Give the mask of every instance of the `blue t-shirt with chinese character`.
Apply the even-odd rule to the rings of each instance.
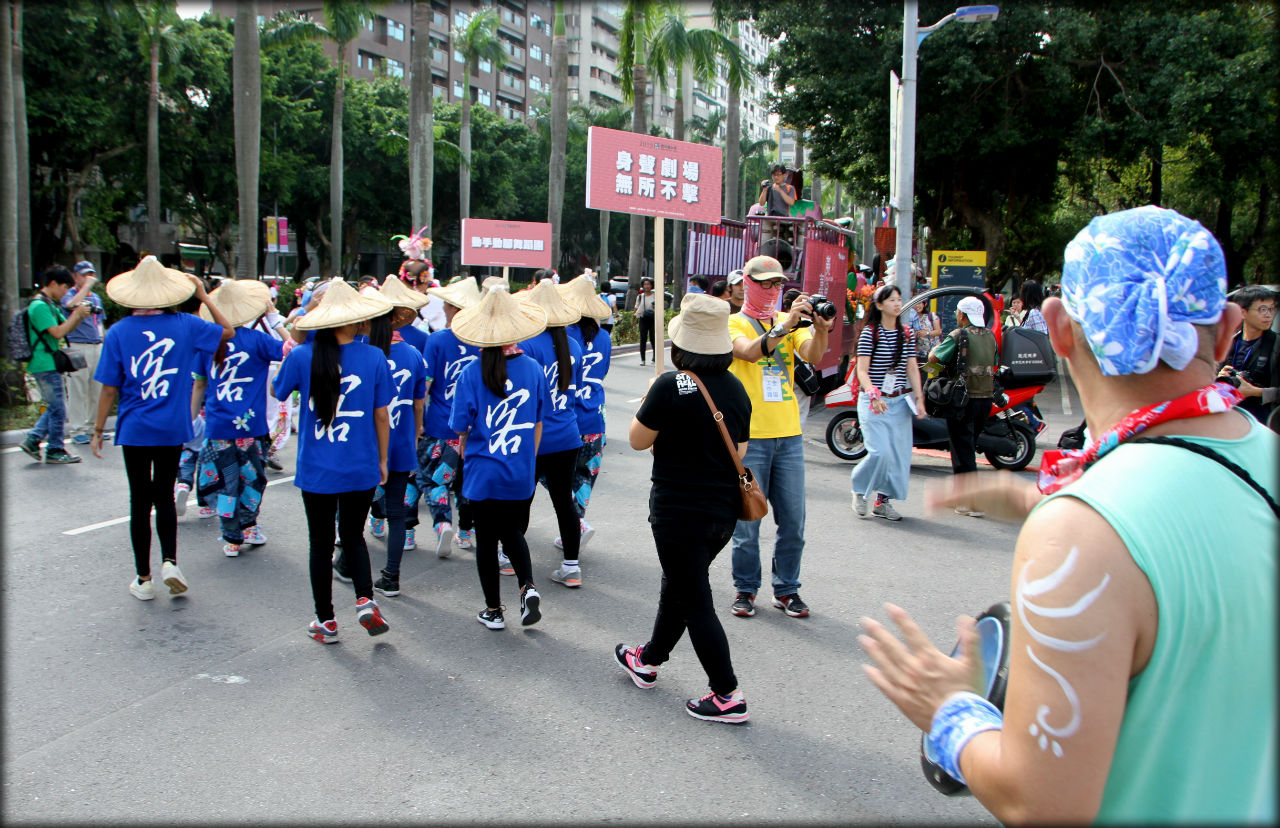
[[[536,453],[534,443],[535,431],[551,404],[542,368],[530,357],[520,354],[508,358],[506,364],[508,378],[505,397],[497,397],[483,382],[481,365],[478,360],[469,364],[458,377],[449,423],[454,432],[467,434],[463,465],[463,496],[469,500],[526,500],[533,496],[535,485]]]
[[[192,371],[201,371],[221,341],[223,327],[186,313],[162,313],[146,315],[130,315],[118,321],[108,330],[94,380],[119,389],[115,442],[119,445],[148,446],[178,446],[193,438],[191,410]]]
[[[406,472],[417,470],[417,437],[413,406],[414,401],[424,399],[426,391],[426,365],[419,350],[405,341],[392,342],[387,363],[390,371],[393,391],[391,401],[388,406],[390,433],[388,453],[388,471]]]
[[[392,381],[386,358],[382,351],[368,344],[353,342],[341,346],[341,391],[333,420],[327,427],[321,424],[315,414],[310,392],[311,368],[315,345],[306,344],[295,347],[284,360],[274,382],[274,394],[279,400],[297,389],[301,398],[297,457],[294,485],[306,492],[326,494],[371,490],[380,483],[379,450],[374,417],[375,409],[388,407],[392,394]]]
[[[282,359],[283,342],[259,330],[238,328],[234,337],[227,342],[226,354],[220,366],[211,357],[206,363],[204,374],[208,379],[204,397],[206,434],[209,439],[227,440],[261,436],[268,433],[266,414],[266,385],[271,362]]]
[[[583,361],[582,347],[572,338],[568,338],[573,374],[572,382],[565,392],[558,391],[559,371],[551,331],[545,330],[536,336],[519,344],[521,349],[541,365],[550,397],[550,407],[544,418],[543,432],[538,454],[543,455],[578,448],[582,445],[575,408],[576,389],[582,386],[581,372]]]
[[[431,384],[427,409],[424,418],[424,433],[429,437],[439,439],[452,439],[457,435],[448,423],[458,378],[463,370],[470,364],[479,360],[480,348],[460,342],[449,328],[429,334],[424,352],[427,369],[427,379]]]
[[[582,363],[581,378],[576,391],[575,410],[580,435],[600,434],[605,432],[604,409],[604,379],[610,367],[612,342],[609,332],[600,327],[591,342],[587,343],[579,326],[575,324],[567,327],[570,338],[582,347]]]
[[[406,325],[396,330],[404,341],[414,347],[421,353],[425,354],[426,345],[428,337],[427,333],[411,325]]]

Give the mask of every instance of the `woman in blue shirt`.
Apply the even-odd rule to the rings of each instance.
[[[579,321],[580,312],[566,304],[552,280],[538,281],[531,290],[519,294],[524,303],[539,306],[547,316],[547,330],[521,344],[522,348],[541,365],[550,396],[551,405],[546,415],[544,431],[537,458],[537,477],[547,490],[552,500],[562,541],[563,565],[550,575],[553,581],[575,589],[582,584],[579,557],[581,541],[580,523],[573,496],[573,473],[582,443],[575,409],[577,389],[582,386],[581,375],[583,361],[581,345],[567,336],[566,327]]]
[[[388,477],[389,417],[387,407],[392,397],[392,382],[385,355],[374,346],[354,341],[358,324],[388,311],[392,305],[380,296],[362,296],[343,281],[333,280],[322,303],[296,323],[304,331],[315,331],[315,341],[295,347],[284,360],[274,382],[274,396],[283,398],[297,389],[301,399],[295,484],[301,491],[309,533],[309,568],[316,618],[308,627],[308,636],[321,643],[335,643],[339,634],[332,601],[333,527],[336,516],[348,573],[355,586],[357,621],[372,635],[384,634],[389,628],[373,596],[373,586],[363,527],[375,488]]]
[[[584,518],[599,470],[605,441],[604,392],[604,379],[610,367],[612,342],[609,332],[602,327],[599,320],[608,318],[611,309],[597,294],[593,283],[587,273],[557,287],[567,305],[582,314],[580,320],[566,329],[568,334],[582,349],[581,374],[575,397],[575,409],[582,445],[577,455],[571,483],[575,509],[579,517],[580,549],[594,536],[594,529]],[[557,538],[554,545],[563,550],[563,538]]]
[[[108,329],[94,379],[102,384],[91,445],[94,456],[101,458],[104,428],[113,404],[118,400],[115,442],[122,450],[130,494],[130,537],[135,559],[136,576],[129,585],[130,593],[140,600],[152,600],[156,596],[150,570],[151,512],[155,510],[155,525],[162,553],[162,579],[174,596],[189,589],[176,561],[176,514],[173,491],[182,444],[193,438],[191,407],[192,371],[235,334],[232,326],[206,293],[203,283],[194,276],[162,266],[154,256],[147,256],[133,270],[115,276],[105,286],[109,299],[134,311]],[[193,295],[209,309],[213,323],[173,309]]]
[[[513,564],[521,589],[521,624],[528,626],[541,619],[539,594],[534,586],[528,548],[524,538],[535,484],[535,470],[544,417],[551,405],[541,366],[516,345],[543,330],[547,319],[540,307],[514,300],[503,283],[487,288],[479,303],[456,314],[451,329],[462,342],[482,348],[480,360],[471,362],[458,377],[449,424],[459,436],[464,468],[463,495],[469,502],[476,522],[476,564],[486,604],[476,619],[493,631],[506,627],[499,597],[498,546],[500,542]]]
[[[235,330],[234,338],[220,346],[204,368],[205,380],[197,380],[197,391],[204,399],[205,439],[201,450],[197,484],[198,501],[204,503],[212,502],[220,518],[224,555],[238,557],[242,544],[263,545],[267,540],[257,523],[266,482],[265,461],[261,450],[262,438],[268,434],[267,405],[267,381],[271,363],[282,359],[283,343],[266,332],[244,326],[253,324],[272,308],[269,290],[261,281],[228,280],[212,294],[212,304],[220,308]],[[207,318],[208,308],[201,308],[201,316]]]

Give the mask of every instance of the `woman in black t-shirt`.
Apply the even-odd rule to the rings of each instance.
[[[748,720],[747,707],[734,675],[727,640],[714,609],[708,575],[709,565],[731,539],[741,502],[735,465],[698,384],[701,380],[720,412],[740,458],[746,451],[752,405],[741,383],[727,370],[732,360],[732,344],[727,331],[729,304],[704,294],[686,294],[681,304],[681,314],[670,322],[672,364],[679,370],[656,377],[630,426],[630,445],[638,451],[650,447],[654,457],[649,519],[663,573],[657,614],[649,643],[637,648],[618,643],[614,657],[638,687],[648,689],[654,686],[659,668],[686,630],[709,680],[711,692],[686,704],[688,714],[704,720],[738,723]]]

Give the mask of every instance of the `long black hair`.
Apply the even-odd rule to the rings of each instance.
[[[371,345],[381,350],[388,357],[392,340],[392,317],[394,309],[370,320],[369,341]]]
[[[734,359],[732,352],[721,354],[710,355],[684,351],[672,342],[671,347],[671,361],[677,369],[691,371],[701,376],[709,376],[715,374],[723,373],[728,370]]]
[[[1043,301],[1043,290],[1040,284],[1033,280],[1027,280],[1022,283],[1020,291],[1020,298],[1022,299],[1024,310],[1028,312],[1033,309],[1039,309]]]
[[[592,343],[600,328],[598,321],[585,315],[576,323],[581,333],[584,343]]]
[[[506,367],[507,358],[501,346],[488,346],[481,349],[481,362],[482,380],[485,386],[496,396],[500,398],[506,398],[506,386],[508,379]]]
[[[566,392],[573,383],[571,353],[565,326],[556,326],[547,328],[554,346],[558,371],[557,389],[562,393]]]
[[[324,426],[330,426],[336,413],[338,401],[341,391],[341,348],[337,342],[335,328],[324,328],[316,331],[311,364],[310,387],[310,396],[314,411],[317,417]]]
[[[896,284],[887,284],[878,289],[874,294],[868,309],[866,325],[871,326],[874,351],[874,344],[878,342],[878,330],[880,329],[883,315],[878,303],[886,301],[895,291],[900,296],[901,292]],[[895,368],[900,364],[905,342],[906,334],[901,312],[895,319],[895,324],[898,335],[892,363]]]

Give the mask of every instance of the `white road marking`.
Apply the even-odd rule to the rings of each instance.
[[[634,403],[642,401],[645,398],[641,397],[637,397],[639,398],[635,398],[627,400],[625,401],[628,403]]]
[[[130,516],[125,516],[93,524],[62,532],[62,534],[72,536],[83,534],[93,531],[127,522],[130,520]],[[293,475],[269,481],[266,485],[268,486],[290,482],[294,479]],[[188,501],[189,506],[198,504],[196,499],[193,495]],[[154,510],[150,513],[154,515]]]

